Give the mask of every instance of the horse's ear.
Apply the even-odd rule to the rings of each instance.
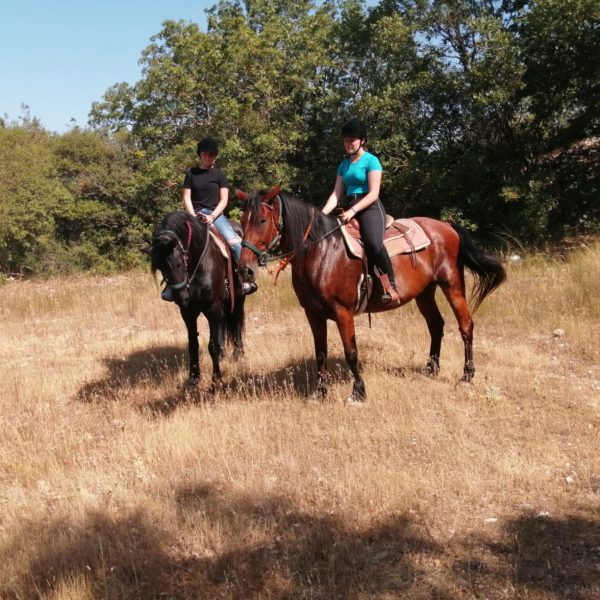
[[[266,202],[271,202],[281,191],[281,184],[279,184],[279,185],[273,188],[266,193],[264,200]]]
[[[236,188],[235,192],[238,199],[239,200],[243,203],[247,202],[248,197],[248,193]]]

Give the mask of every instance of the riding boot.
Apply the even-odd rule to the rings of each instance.
[[[383,289],[383,294],[381,298],[382,304],[386,305],[392,303],[396,304],[399,303],[399,297],[396,288],[394,273],[390,258],[386,248],[382,247],[376,257],[376,264],[380,272],[379,278]]]
[[[385,305],[392,303],[397,304],[399,303],[399,297],[396,288],[394,280],[389,278],[388,274],[382,274],[378,276],[383,289],[383,293],[381,297],[381,303]]]

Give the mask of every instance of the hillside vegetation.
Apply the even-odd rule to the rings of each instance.
[[[320,207],[329,196],[343,151],[339,129],[351,117],[363,118],[368,127],[368,148],[379,156],[384,169],[381,196],[388,212],[397,216],[421,215],[455,221],[475,232],[481,242],[498,247],[504,238],[538,246],[572,233],[598,233],[600,220],[600,40],[600,3],[596,0],[417,0],[383,0],[366,4],[358,0],[219,0],[208,13],[206,32],[192,22],[165,21],[140,55],[141,77],[136,83],[115,82],[90,108],[90,123],[59,135],[48,131],[28,112],[16,119],[0,119],[0,274],[46,275],[82,271],[104,274],[134,268],[140,261],[139,249],[166,211],[181,206],[180,191],[185,170],[196,163],[196,141],[210,134],[220,142],[218,165],[226,170],[231,186],[249,190],[278,185]]]

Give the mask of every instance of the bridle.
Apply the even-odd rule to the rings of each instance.
[[[209,237],[207,234],[205,245],[199,257],[196,265],[191,276],[188,276],[189,271],[188,266],[189,251],[191,246],[192,236],[192,228],[189,222],[186,221],[188,231],[187,248],[182,243],[177,233],[171,230],[162,230],[157,237],[168,234],[169,239],[174,239],[183,259],[186,275],[184,280],[180,282],[173,282],[163,275],[164,280],[174,292],[183,288],[188,290],[195,277],[207,246]]]
[[[260,267],[266,266],[267,262],[272,259],[268,256],[280,246],[284,227],[282,213],[282,201],[278,194],[273,203],[261,202],[259,206],[267,208],[270,212],[270,230],[275,232],[273,238],[267,243],[266,250],[262,251],[253,244],[245,240],[242,241],[242,246],[247,248],[256,255]],[[278,202],[277,219],[276,218],[275,203]]]
[[[272,205],[266,202],[261,202],[260,205],[271,211],[271,230],[275,230],[275,235],[267,245],[266,250],[262,251],[253,244],[243,239],[242,246],[247,248],[257,256],[258,264],[259,267],[265,267],[268,261],[280,260],[281,265],[279,270],[283,270],[291,260],[296,251],[294,250],[285,254],[276,256],[272,256],[272,252],[280,246],[282,239],[282,234],[284,229],[283,218],[283,204],[278,193]],[[312,246],[319,244],[324,239],[336,231],[342,228],[343,224],[339,221],[339,225],[335,227],[317,239],[308,243]],[[311,219],[303,236],[303,242],[306,242],[313,225],[317,210],[313,206]],[[275,215],[275,202],[278,202],[277,221]]]

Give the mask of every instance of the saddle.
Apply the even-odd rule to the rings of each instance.
[[[422,228],[413,219],[395,219],[388,214],[386,217],[386,227],[384,237],[384,244],[390,257],[396,256],[402,254],[413,254],[425,248],[431,244],[431,240],[427,236]],[[362,259],[364,256],[364,250],[358,221],[354,218],[341,228],[348,252],[351,256]]]
[[[234,279],[233,266],[233,258],[230,246],[228,244],[214,224],[209,225],[209,234],[215,243],[220,253],[227,261],[227,270],[228,276],[225,281],[225,286],[230,299],[230,309],[232,313],[235,305]]]
[[[414,254],[430,245],[431,241],[420,226],[414,221],[410,219],[396,219],[386,214],[386,220],[384,238],[384,244],[390,257],[402,254],[410,254],[413,267],[416,263]],[[349,256],[363,260],[363,271],[357,285],[357,301],[354,312],[358,315],[365,311],[372,293],[373,279],[367,272],[366,256],[361,238],[359,222],[354,218],[344,225],[341,229]]]

